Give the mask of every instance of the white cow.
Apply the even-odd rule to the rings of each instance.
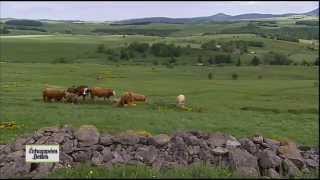
[[[184,95],[180,94],[181,95],[177,96],[176,101],[178,107],[184,108],[185,107],[186,99]]]

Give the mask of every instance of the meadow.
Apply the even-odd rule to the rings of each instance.
[[[145,130],[152,134],[169,133],[186,130],[198,130],[210,132],[218,131],[232,134],[238,138],[260,133],[265,136],[277,139],[291,139],[306,145],[316,145],[319,137],[318,110],[318,87],[316,83],[318,79],[318,67],[296,67],[268,66],[250,67],[246,66],[240,67],[212,67],[178,66],[171,69],[163,66],[120,65],[72,64],[20,63],[1,63],[1,121],[15,121],[18,127],[14,129],[2,130],[1,137],[1,143],[11,141],[18,135],[33,132],[40,127],[69,124],[75,127],[85,124],[92,124],[98,127],[101,132],[115,133],[127,130]],[[114,88],[118,96],[127,91],[133,91],[147,95],[150,100],[147,104],[140,104],[132,108],[117,108],[107,102],[99,101],[95,103],[90,101],[77,105],[58,103],[43,103],[42,98],[42,90],[46,84],[67,88],[73,85],[82,85],[97,86]],[[189,106],[196,111],[180,111],[172,107],[175,102],[175,97],[180,94],[186,95]],[[232,73],[237,73],[239,77],[236,81],[231,78]],[[207,79],[210,71],[214,75],[212,80]],[[102,77],[102,80],[97,80],[98,76]]]

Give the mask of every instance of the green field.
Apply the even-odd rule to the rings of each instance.
[[[1,63],[1,74],[1,121],[16,121],[18,126],[17,130],[3,130],[0,142],[6,142],[18,135],[26,133],[31,133],[37,129],[46,126],[69,124],[78,127],[83,124],[94,124],[102,131],[114,133],[130,129],[139,130],[145,130],[153,134],[166,133],[172,133],[176,131],[194,129],[211,132],[220,131],[240,137],[261,133],[266,136],[277,139],[289,138],[303,144],[314,145],[318,142],[318,87],[314,85],[318,78],[318,67],[282,67],[278,66],[242,67],[203,67],[181,66],[170,69],[163,67],[140,66],[126,65],[121,66],[85,64],[67,64],[23,63]],[[147,95],[150,99],[150,104],[142,104],[132,108],[117,108],[107,103],[100,102],[77,105],[54,103],[43,103],[41,93],[46,84],[67,88],[73,85],[85,84],[91,86],[111,87],[115,89],[119,96],[126,91],[133,91]],[[202,109],[202,112],[184,112],[176,110],[169,105],[175,104],[175,97],[180,94],[186,95],[189,106],[195,109]],[[232,80],[231,74],[236,72],[239,76],[239,80]],[[213,72],[213,79],[209,81],[207,77],[208,72]],[[97,75],[103,76],[103,80],[96,80]],[[272,109],[278,110],[280,113],[273,113]],[[249,110],[240,110],[245,107],[249,107]],[[263,79],[257,79],[260,74]]]

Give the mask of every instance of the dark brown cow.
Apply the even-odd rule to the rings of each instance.
[[[85,99],[85,98],[89,93],[89,87],[85,85],[82,85],[77,87],[73,86],[72,87],[67,89],[67,92],[77,94],[78,96],[82,96],[84,101]]]
[[[43,91],[43,101],[46,102],[51,102],[52,98],[53,99],[56,101],[60,101],[65,97],[66,93],[65,91],[57,89],[51,88],[45,88]]]
[[[92,87],[94,88],[90,88],[89,90],[91,97],[92,100],[94,100],[95,96],[98,97],[103,97],[104,99],[105,101],[107,97],[108,101],[111,96],[116,96],[116,94],[114,90],[109,88],[104,88],[96,87]]]

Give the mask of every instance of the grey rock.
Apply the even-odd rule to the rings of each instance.
[[[291,142],[289,142],[279,147],[278,151],[279,153],[280,154],[286,158],[287,158],[293,162],[299,169],[303,169],[302,168],[304,165],[303,157],[301,156],[300,151],[297,147],[295,143]]]
[[[146,148],[140,148],[138,149],[135,157],[137,158],[135,159],[141,160],[147,163],[152,164],[152,163],[157,157],[158,153],[156,148],[152,146],[150,146]]]
[[[41,145],[46,143],[47,141],[50,137],[51,136],[43,136],[37,140],[35,144]]]
[[[25,149],[25,145],[27,140],[26,138],[20,138],[16,140],[13,148],[16,152],[17,151]]]
[[[215,134],[211,134],[208,140],[207,140],[209,145],[212,147],[220,147],[218,146],[222,147],[225,146],[226,143],[228,139],[224,134],[220,133],[213,133]]]
[[[193,135],[188,135],[190,136],[187,136],[183,138],[185,142],[187,145],[191,145],[196,146],[194,145],[199,145],[200,141],[197,137]]]
[[[112,138],[113,138],[111,135],[107,134],[103,134],[102,136],[101,134],[100,140],[100,144],[104,145],[105,146],[111,145],[113,142]]]
[[[91,159],[91,153],[87,151],[79,151],[72,153],[72,156],[75,162],[85,162]]]
[[[102,154],[96,151],[94,151],[92,157],[92,163],[95,165],[102,165],[104,159]]]
[[[317,162],[316,160],[310,159],[306,159],[305,162],[307,166],[307,167],[314,168],[318,168],[319,166],[319,161]]]
[[[75,132],[75,136],[79,141],[80,146],[90,146],[98,143],[99,141],[99,137],[100,135],[98,131],[95,126],[87,125],[83,125]]]
[[[114,164],[119,163],[124,163],[124,159],[122,157],[120,153],[115,151],[116,152],[112,152],[114,158],[110,161]]]
[[[22,158],[25,157],[25,154],[23,150],[18,150],[20,151],[11,152],[13,153],[8,154],[6,160],[9,161],[18,161]]]
[[[284,175],[291,177],[295,177],[299,175],[301,173],[298,167],[296,167],[296,165],[288,159],[284,159],[282,162],[282,164]]]
[[[241,144],[239,144],[241,143],[236,140],[227,140],[226,143],[226,148],[230,149],[231,148],[235,148],[240,147]]]
[[[265,149],[266,150],[264,150],[258,154],[258,161],[261,168],[265,169],[274,168],[280,166],[281,162],[281,158],[276,155],[273,151]]]
[[[170,136],[169,136],[165,134],[161,134],[154,136],[149,139],[150,140],[150,144],[154,145],[155,146],[162,146],[168,143],[170,140],[171,139]]]
[[[37,170],[39,173],[39,174],[46,175],[50,173],[53,168],[54,164],[55,163],[39,163]]]
[[[257,148],[255,144],[251,140],[247,138],[244,138],[239,140],[241,144],[241,147],[249,152],[249,153],[254,154],[256,153],[258,149]]]
[[[73,150],[77,147],[75,147],[74,142],[73,140],[68,140],[68,139],[63,143],[62,147],[62,151],[66,153],[70,153],[74,151]]]
[[[56,144],[54,143],[58,144],[61,144],[63,141],[65,137],[65,133],[55,133],[50,139],[49,137],[48,144]]]
[[[226,148],[221,147],[217,147],[213,149],[212,148],[212,152],[217,155],[223,155],[228,153],[230,151]]]
[[[233,149],[229,150],[229,159],[231,167],[231,168],[236,169],[239,167],[251,167],[257,169],[258,169],[258,162],[257,158],[249,153],[245,150],[242,150],[238,148],[237,149]]]
[[[266,175],[271,178],[273,179],[277,179],[281,178],[280,174],[275,170],[272,168],[268,168],[270,169],[267,169]]]
[[[113,140],[121,144],[126,145],[133,145],[138,143],[139,141],[139,137],[136,135],[128,134],[124,134],[122,135],[121,135],[115,138],[113,138]]]
[[[102,150],[103,160],[104,162],[108,162],[112,160],[114,158],[113,154],[110,149],[111,148],[104,148],[103,152]]]
[[[61,163],[66,164],[72,164],[73,160],[73,158],[65,153],[63,152],[59,152],[60,154],[59,155],[59,159]]]

